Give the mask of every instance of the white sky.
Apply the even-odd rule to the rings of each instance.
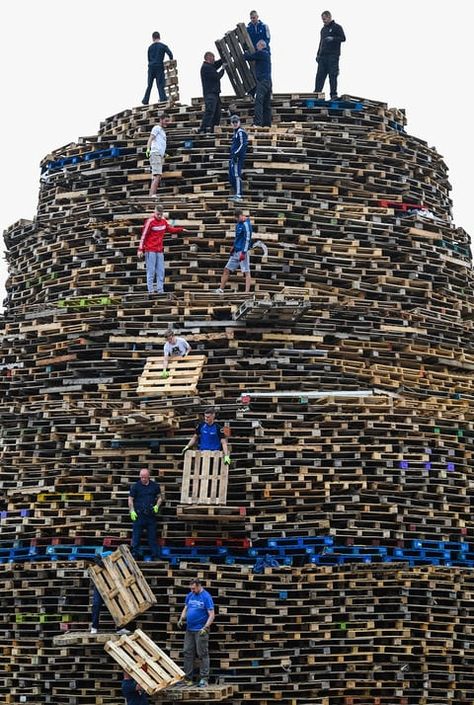
[[[455,223],[474,234],[474,210],[470,205],[472,185],[469,168],[474,162],[471,103],[473,56],[470,0],[455,0],[449,4],[436,0],[335,0],[323,4],[305,0],[289,3],[278,0],[259,0],[254,4],[210,0],[162,2],[142,0],[3,0],[0,46],[2,121],[0,133],[1,179],[0,232],[20,218],[30,219],[35,215],[39,178],[39,162],[47,153],[82,136],[95,134],[102,119],[141,103],[146,83],[146,52],[152,32],[157,29],[178,60],[182,103],[202,94],[199,75],[203,52],[214,49],[214,41],[240,21],[247,22],[250,9],[255,9],[271,29],[274,92],[307,92],[314,90],[315,56],[321,24],[320,13],[327,8],[344,29],[347,39],[341,50],[339,92],[387,102],[389,106],[407,108],[408,132],[427,141],[443,155],[450,170]],[[227,78],[222,81],[223,94],[233,93]],[[0,288],[5,280],[5,262],[0,262]]]

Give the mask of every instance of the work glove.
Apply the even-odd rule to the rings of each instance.
[[[130,516],[132,521],[136,521],[138,517],[138,516],[135,510],[133,510],[130,512]]]
[[[181,454],[183,455],[189,450],[189,446],[186,446],[182,449]]]
[[[240,261],[244,261],[245,260],[246,254],[245,252],[241,252],[239,258]]]
[[[224,464],[229,465],[231,464],[231,459],[230,455],[226,454],[228,455],[224,455]]]
[[[177,623],[177,628],[181,630],[184,629],[185,624],[184,620],[180,618]]]
[[[199,632],[199,634],[200,636],[204,636],[208,634],[209,632],[208,628],[204,627]]]
[[[153,512],[156,514],[158,514],[160,510],[160,505],[157,504],[153,506]]]
[[[166,369],[164,369],[161,373],[161,378],[165,379],[169,378],[170,374],[170,372]]]
[[[150,148],[147,148],[146,151],[146,157],[149,158],[151,153],[151,152]]]

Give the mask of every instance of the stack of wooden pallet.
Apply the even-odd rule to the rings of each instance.
[[[272,129],[250,128],[244,207],[249,209],[256,234],[268,247],[268,256],[251,255],[256,292],[245,296],[236,276],[223,296],[214,294],[233,239],[234,213],[228,198],[227,169],[231,128],[226,124],[212,136],[194,134],[202,114],[202,101],[171,106],[170,157],[159,194],[169,218],[187,229],[167,243],[166,296],[149,297],[136,251],[141,226],[152,207],[144,146],[156,116],[150,106],[128,110],[105,120],[97,133],[45,157],[36,219],[16,223],[5,233],[10,270],[5,313],[1,321],[2,351],[0,374],[2,443],[0,572],[5,587],[1,663],[8,676],[0,691],[4,703],[115,705],[121,672],[97,644],[71,648],[52,641],[61,628],[86,628],[90,586],[83,561],[130,540],[129,487],[144,466],[159,480],[166,500],[159,528],[160,561],[141,566],[158,602],[139,619],[139,627],[179,663],[182,635],[174,629],[190,577],[200,573],[216,598],[218,616],[211,640],[213,675],[233,702],[342,705],[426,705],[473,702],[471,615],[474,532],[471,508],[471,462],[474,451],[473,279],[469,235],[452,223],[446,164],[435,150],[407,133],[404,112],[354,95],[331,105],[312,93],[274,96],[275,125]],[[209,403],[215,405],[232,449],[225,510],[215,504],[213,516],[183,498],[184,448]],[[149,359],[160,358],[167,328],[176,327],[205,364],[195,373],[192,389],[139,388]],[[224,105],[249,125],[253,106],[247,98],[225,98]]]

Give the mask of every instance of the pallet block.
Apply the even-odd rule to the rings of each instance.
[[[181,504],[205,505],[224,505],[226,501],[228,480],[228,467],[223,461],[223,453],[219,451],[190,451],[185,452],[183,476],[181,490]]]
[[[168,362],[168,370],[171,376],[162,379],[163,357],[147,357],[144,370],[138,381],[137,394],[149,396],[176,396],[195,395],[197,391],[197,386],[207,359],[205,355],[191,355],[193,356],[170,358]]]
[[[131,622],[134,618],[143,613],[156,604],[157,600],[150,588],[127,545],[120,545],[117,550],[103,559],[103,567],[95,564],[88,568],[89,575],[100,593],[117,626],[121,627]]]
[[[118,641],[110,640],[105,645],[105,650],[141,687],[148,695],[152,695],[184,679],[184,671],[159,647],[142,631],[138,629],[131,635],[121,637]]]
[[[243,56],[244,51],[254,52],[255,49],[246,27],[244,23],[238,23],[236,28],[225,33],[223,38],[215,42],[217,49],[222,60],[226,72],[237,96],[242,97],[254,90],[256,86],[256,82],[254,74],[247,61]]]
[[[164,699],[170,702],[197,702],[220,701],[225,700],[233,696],[237,689],[237,685],[223,685],[217,684],[215,685],[210,685],[205,688],[200,688],[196,686],[191,686],[171,688],[161,694],[156,695],[153,702],[162,703]]]

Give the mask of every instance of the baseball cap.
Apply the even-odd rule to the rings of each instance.
[[[230,117],[230,122],[232,123],[239,122],[240,120],[239,116],[235,114]]]

